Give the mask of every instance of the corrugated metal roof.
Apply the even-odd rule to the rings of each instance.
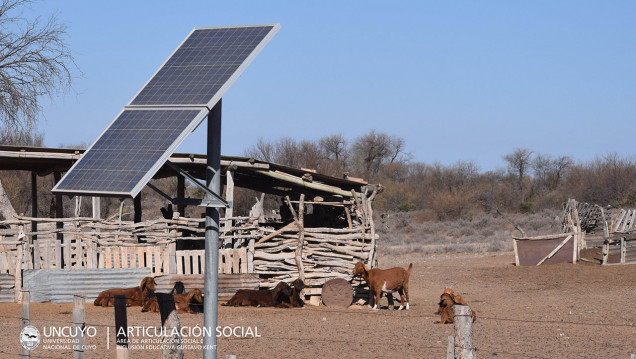
[[[0,274],[0,303],[10,303],[15,302],[15,290],[14,292],[15,284],[15,278],[13,275],[5,274]]]
[[[31,291],[30,298],[31,302],[69,303],[73,301],[73,294],[84,292],[87,297],[87,302],[92,302],[102,291],[113,288],[128,288],[138,286],[143,278],[151,275],[149,268],[132,268],[128,269],[83,269],[61,270],[24,270],[23,288]]]

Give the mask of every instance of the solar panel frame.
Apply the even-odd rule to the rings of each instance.
[[[165,107],[123,108],[115,118],[106,128],[89,148],[85,151],[83,156],[71,167],[57,184],[53,187],[52,192],[60,192],[65,194],[80,195],[93,195],[117,197],[135,197],[165,163],[170,156],[190,133],[194,131],[199,124],[206,118],[209,112],[206,107],[189,107]],[[104,191],[73,189],[65,189],[60,187],[70,176],[74,176],[74,169],[80,166],[85,157],[90,154],[92,149],[106,136],[113,127],[117,121],[127,111],[160,111],[164,113],[168,111],[194,111],[198,112],[180,132],[172,142],[163,152],[159,157],[143,176],[138,180],[136,185],[129,192],[113,191]],[[113,172],[101,172],[104,174]]]
[[[152,178],[190,133],[198,127],[212,109],[220,100],[227,91],[280,29],[280,24],[267,24],[263,25],[249,25],[194,28],[145,84],[100,135],[77,162],[68,170],[64,176],[53,188],[52,192],[74,195],[91,195],[121,197],[135,197]],[[87,155],[91,157],[91,151],[104,137],[121,116],[127,111],[139,111],[137,110],[158,111],[180,110],[189,111],[193,110],[198,112],[190,121],[166,149],[160,149],[164,151],[130,191],[102,190],[108,186],[86,190],[76,188],[84,185],[80,180],[77,187],[64,189],[63,185],[68,178],[74,176],[74,171],[82,162]],[[207,103],[186,104],[182,103],[144,104],[132,104],[137,98],[196,31],[202,30],[255,28],[256,27],[270,27],[265,36],[260,39],[251,51],[238,66],[232,66],[235,70],[216,92],[205,93],[212,96]],[[121,178],[114,176],[118,171],[113,168],[96,174],[85,172],[84,168],[75,172],[79,172],[78,176],[86,176],[95,182],[103,182],[116,187],[112,182],[110,183],[99,175],[115,177],[122,182]],[[101,160],[106,160],[107,164],[114,165],[117,161],[110,151],[117,151],[118,144],[113,148],[95,150],[109,154]],[[121,157],[129,161],[144,162],[145,158],[139,155],[133,159],[125,158],[125,151],[120,151]],[[135,167],[125,168],[131,172]],[[214,67],[211,63],[207,66]],[[125,171],[119,169],[120,173]]]
[[[205,106],[211,110],[227,91],[231,87],[263,49],[271,40],[281,28],[280,24],[277,23],[273,24],[250,25],[230,26],[204,27],[194,28],[172,53],[168,57],[136,94],[132,98],[126,106],[130,108],[145,107],[162,107],[191,106]],[[161,71],[197,30],[203,30],[253,28],[254,27],[272,27],[267,34],[236,69],[234,72],[212,97],[207,103],[201,103],[177,104],[173,103],[159,104],[132,104],[144,90]]]

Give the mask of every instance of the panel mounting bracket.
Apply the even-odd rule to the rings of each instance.
[[[185,171],[170,161],[166,161],[166,164],[173,169],[180,175],[189,180],[206,193],[203,199],[189,198],[174,198],[165,193],[150,183],[146,183],[149,187],[162,196],[167,199],[173,204],[178,205],[193,205],[206,207],[223,208],[229,207],[229,203],[220,196],[212,191],[207,187],[202,184],[195,178]]]

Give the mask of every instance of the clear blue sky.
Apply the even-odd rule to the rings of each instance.
[[[443,2],[411,1],[85,1],[47,0],[33,4],[33,13],[45,16],[55,12],[68,27],[68,42],[84,75],[75,82],[75,92],[56,98],[50,105],[46,98],[40,128],[45,134],[45,145],[92,143],[194,27],[250,24],[281,23],[282,29],[223,98],[222,152],[226,155],[240,155],[260,137],[273,141],[284,136],[300,139],[317,139],[325,135],[341,133],[351,140],[373,129],[403,138],[415,161],[450,164],[460,160],[474,160],[484,171],[503,166],[502,156],[520,146],[540,153],[571,156],[580,161],[613,152],[633,157],[636,120],[636,1],[463,1]],[[180,151],[205,153],[205,136],[202,126],[181,146]]]

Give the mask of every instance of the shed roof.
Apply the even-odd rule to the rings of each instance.
[[[282,195],[294,192],[326,196],[352,197],[351,191],[360,192],[362,187],[367,185],[367,182],[357,181],[325,175],[306,169],[300,169],[245,157],[231,156],[221,156],[221,165],[223,174],[230,168],[235,174],[235,184],[240,187],[253,189],[261,192]],[[43,176],[56,172],[66,172],[83,154],[85,150],[79,149],[9,146],[0,145],[0,170],[20,170],[31,171]],[[205,180],[206,156],[202,154],[175,153],[168,159],[193,176],[201,180]],[[165,164],[154,177],[155,179],[176,176],[176,172]]]

